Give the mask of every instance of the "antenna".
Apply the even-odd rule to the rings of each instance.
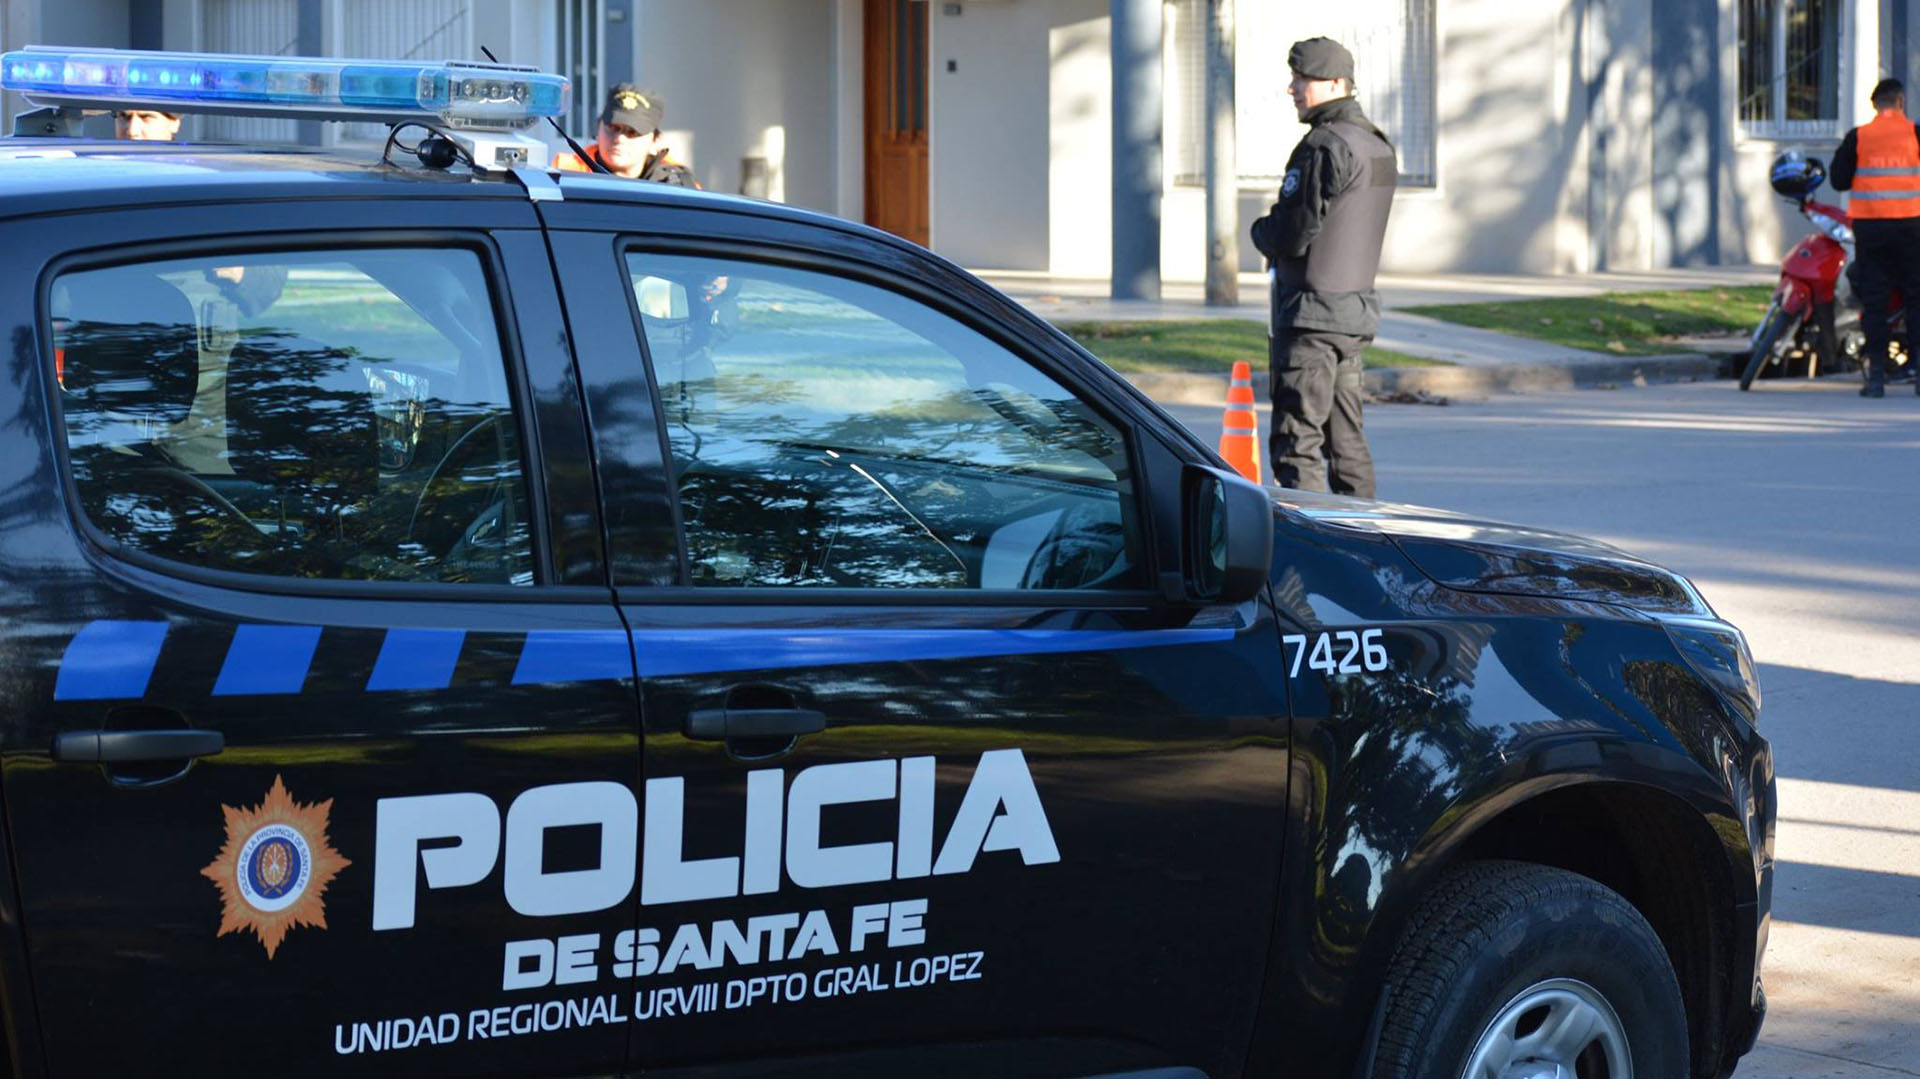
[[[573,152],[576,158],[586,164],[595,172],[610,174],[611,170],[596,157],[589,156],[581,145],[567,133],[554,117],[547,116],[548,121]],[[482,46],[481,51],[491,63],[500,63],[489,48]]]

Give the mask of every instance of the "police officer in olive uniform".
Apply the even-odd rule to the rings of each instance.
[[[1311,127],[1290,158],[1276,205],[1252,226],[1252,238],[1275,274],[1270,351],[1274,412],[1270,445],[1274,477],[1281,486],[1370,497],[1376,492],[1373,465],[1362,427],[1362,352],[1377,333],[1380,307],[1374,284],[1397,179],[1397,160],[1391,142],[1368,119],[1353,95],[1354,59],[1347,49],[1328,38],[1315,38],[1294,44],[1288,58],[1293,74],[1290,90],[1301,120]]]
[[[664,104],[658,95],[625,83],[614,86],[600,115],[594,144],[585,148],[585,156],[614,175],[699,189],[691,169],[672,160],[661,142],[660,124],[664,121]],[[588,172],[596,171],[591,163],[572,153],[557,154],[552,165],[558,170]]]

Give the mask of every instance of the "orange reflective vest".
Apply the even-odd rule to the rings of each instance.
[[[663,148],[645,161],[639,179],[698,189],[702,189],[691,170],[671,159]],[[580,157],[570,152],[561,152],[555,156],[551,167],[557,171],[595,172],[595,168]],[[595,162],[602,162],[597,142],[583,146],[585,154]]]
[[[595,172],[595,168],[580,157],[570,152],[563,151],[555,156],[552,163],[552,168],[558,171]],[[599,149],[597,143],[589,143],[583,148],[586,156],[597,162],[599,158]]]
[[[1870,220],[1920,218],[1920,137],[1912,120],[1897,112],[1886,112],[1856,131],[1858,166],[1851,194],[1850,211],[1854,218]]]

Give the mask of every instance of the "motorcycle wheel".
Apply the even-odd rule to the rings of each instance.
[[[1753,337],[1749,358],[1739,379],[1739,390],[1747,391],[1763,369],[1775,360],[1782,349],[1782,343],[1791,340],[1793,331],[1797,329],[1800,317],[1788,314],[1777,299],[1769,308]]]

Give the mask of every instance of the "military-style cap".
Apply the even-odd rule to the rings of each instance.
[[[1342,44],[1325,37],[1316,37],[1295,43],[1289,52],[1288,61],[1291,70],[1306,78],[1320,80],[1346,79],[1351,82],[1355,75],[1355,63],[1352,54]]]
[[[612,87],[600,117],[601,123],[624,125],[646,135],[659,129],[664,119],[664,101],[652,92],[642,90],[631,84],[623,83]]]

